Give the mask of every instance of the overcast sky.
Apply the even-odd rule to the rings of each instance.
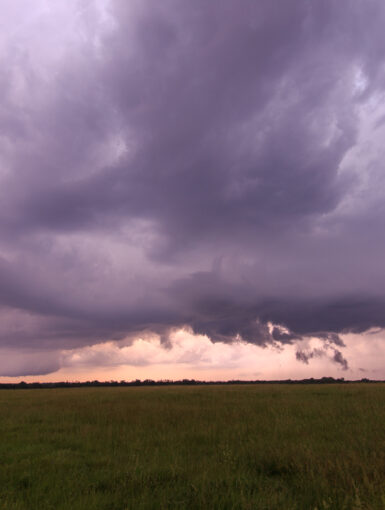
[[[323,376],[385,378],[385,251],[385,3],[381,0],[193,0],[2,0],[0,8],[0,380],[116,378],[266,378]]]

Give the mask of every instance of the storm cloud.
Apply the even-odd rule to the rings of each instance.
[[[170,332],[185,327],[216,342],[243,341],[263,346],[291,344],[310,337],[322,338],[336,363],[347,369],[340,334],[385,327],[385,213],[384,208],[385,64],[385,4],[380,0],[321,1],[189,0],[119,0],[69,1],[64,5],[41,0],[32,6],[7,0],[1,5],[5,20],[0,39],[0,317],[0,347],[49,353],[40,370],[49,372],[50,352],[129,338],[147,330],[160,335],[166,348]],[[298,351],[297,360],[306,362],[318,353]]]

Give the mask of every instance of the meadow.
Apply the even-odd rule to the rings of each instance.
[[[4,390],[0,392],[0,510],[36,510],[221,509],[340,510],[385,509],[385,384],[325,385],[190,386],[21,390]]]

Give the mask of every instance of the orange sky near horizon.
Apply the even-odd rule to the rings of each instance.
[[[17,377],[0,377],[0,382],[52,382],[57,381],[118,380],[151,379],[155,380],[168,379],[229,380],[233,379],[248,380],[263,380],[315,378],[326,376],[349,379],[385,379],[385,370],[382,363],[385,356],[384,335],[383,331],[372,331],[362,335],[343,335],[346,347],[340,349],[350,365],[346,371],[340,365],[332,361],[332,351],[309,359],[308,364],[298,361],[295,355],[298,349],[308,352],[321,346],[321,341],[314,339],[299,342],[279,348],[270,346],[265,348],[243,342],[238,342],[231,344],[213,343],[205,336],[195,335],[188,331],[180,330],[173,333],[171,347],[165,348],[157,338],[138,339],[130,344],[119,342],[108,342],[70,351],[62,351],[58,353],[60,368],[48,374]],[[7,355],[7,363],[17,362],[20,355],[15,352],[14,361],[8,350]]]

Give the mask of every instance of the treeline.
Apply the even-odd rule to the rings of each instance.
[[[174,386],[213,385],[240,385],[281,384],[339,384],[362,383],[384,383],[385,381],[373,380],[365,378],[358,380],[346,380],[343,378],[323,377],[318,379],[312,378],[297,380],[288,379],[284,380],[240,380],[218,381],[202,381],[193,379],[171,380],[166,379],[156,381],[151,379],[127,381],[123,380],[119,381],[100,381],[96,380],[83,382],[76,381],[72,382],[65,381],[59,382],[34,382],[28,383],[23,381],[18,383],[0,383],[0,389],[33,389],[56,388],[98,387],[119,387],[142,386]]]

